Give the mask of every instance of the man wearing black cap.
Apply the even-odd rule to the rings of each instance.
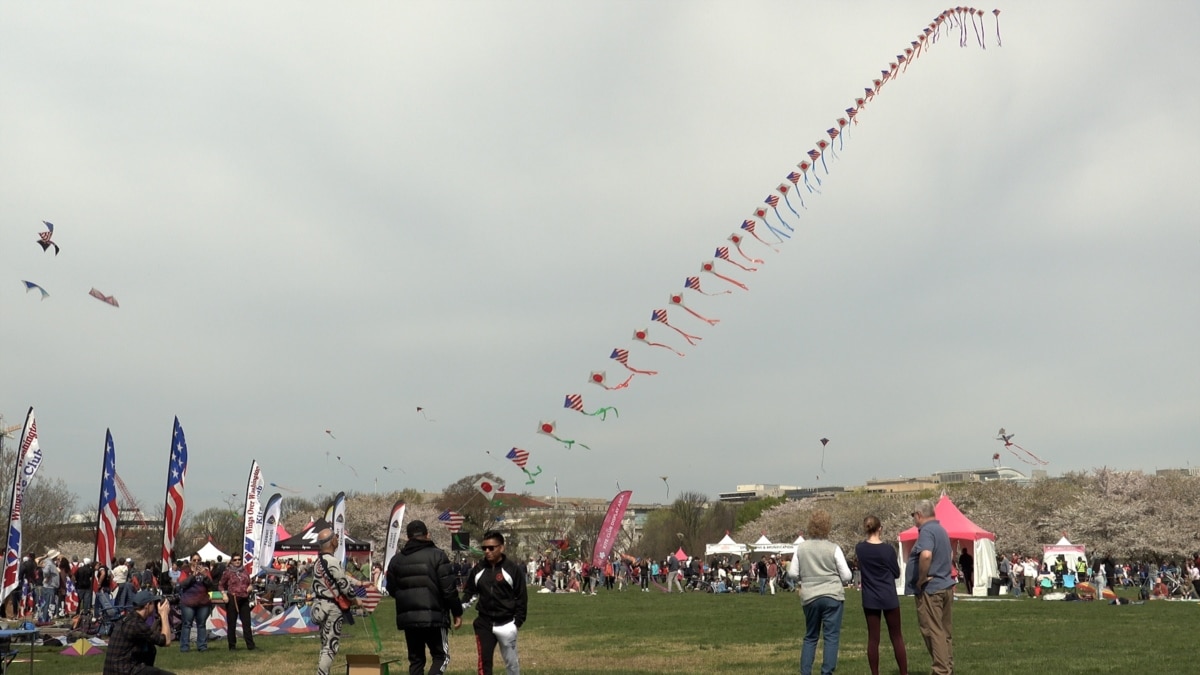
[[[110,639],[104,663],[103,675],[173,675],[167,671],[154,667],[156,648],[168,646],[172,640],[169,619],[169,604],[150,590],[141,590],[131,596],[132,610],[119,622]],[[156,614],[156,620],[151,624],[147,620],[152,614]]]
[[[439,675],[446,672],[449,661],[448,629],[452,624],[455,629],[461,627],[463,610],[457,591],[456,579],[447,555],[431,541],[425,523],[416,519],[406,526],[407,544],[390,560],[386,574],[386,589],[395,600],[397,628],[404,631],[407,643],[410,675],[424,675],[426,662],[425,649],[430,651],[430,675]]]

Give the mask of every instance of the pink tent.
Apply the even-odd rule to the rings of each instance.
[[[995,534],[985,530],[974,523],[962,513],[944,493],[935,505],[935,517],[947,532],[951,541],[953,559],[956,563],[961,550],[965,547],[971,549],[974,562],[974,577],[971,581],[971,595],[986,595],[992,579],[999,577],[994,544]],[[915,526],[901,532],[898,537],[900,545],[899,558],[902,573],[897,585],[902,589],[905,576],[905,569],[908,557],[918,538],[918,531]]]
[[[292,537],[292,535],[280,524],[276,524],[276,541],[283,541]]]
[[[684,551],[681,546],[675,553],[674,556],[677,560],[681,561],[685,561],[688,557]]]

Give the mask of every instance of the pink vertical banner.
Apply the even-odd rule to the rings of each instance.
[[[622,520],[631,498],[632,491],[622,491],[615,496],[610,505],[596,540],[591,563],[593,567],[602,567],[608,559],[611,551],[616,542],[621,526]]]

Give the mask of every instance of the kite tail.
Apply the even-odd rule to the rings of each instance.
[[[757,271],[757,268],[747,267],[728,258],[721,258],[728,262],[746,271],[752,272]]]
[[[777,253],[780,251],[769,243],[764,240],[755,233],[751,232],[752,236],[754,236],[761,243]]]
[[[999,10],[994,10],[995,18],[995,28],[997,44],[1000,47],[1002,47],[1002,43],[1001,39],[999,23]]]
[[[740,243],[735,243],[735,247],[742,256],[749,261],[756,264],[764,264],[765,260],[754,258],[744,253],[744,252],[741,248]],[[731,293],[727,290],[722,293]],[[706,294],[707,295],[713,295],[711,294]]]
[[[610,387],[606,385],[602,386],[607,390],[617,390],[627,388],[634,376],[632,373],[626,380],[619,384],[615,386]]]
[[[839,150],[843,150],[844,152],[844,136],[845,136],[844,132],[840,134],[838,140],[839,144]]]
[[[791,239],[790,235],[775,228],[768,222],[764,220],[764,222],[767,226],[770,231],[778,236],[782,244],[784,239]]]
[[[708,296],[717,296],[725,294],[730,294],[733,292],[728,290],[724,290],[716,293],[711,293],[703,291],[697,291],[702,294]],[[757,261],[760,262],[762,261]]]
[[[784,220],[775,207],[771,207],[780,221],[789,231],[794,232],[794,228],[784,221]]]
[[[744,290],[749,290],[745,284],[734,279],[720,274],[715,272],[711,272],[715,276],[734,285],[739,287]]]
[[[785,193],[785,202],[790,210],[798,217],[800,217],[800,215],[794,208],[790,203],[790,200]],[[797,195],[800,200],[803,208],[807,208],[804,204],[802,196]]]
[[[580,412],[589,416],[600,416],[602,421],[606,421],[607,413],[610,411],[619,418],[619,411],[614,407],[603,407],[593,412],[588,413],[581,410]]]
[[[1033,459],[1036,463],[1040,465],[1045,465],[1049,463],[1024,448],[1018,444],[1012,443],[1013,446],[1016,447]]]
[[[682,308],[690,314],[699,319],[706,322],[710,325],[715,325],[721,321],[718,319],[711,319],[707,318],[688,308],[681,305]]]
[[[829,173],[825,159],[824,154],[822,154],[821,157],[822,167],[825,169],[827,176]],[[818,182],[819,184],[819,180],[818,178]]]
[[[672,352],[681,357],[685,357],[685,354],[678,351],[668,345],[661,343],[645,341],[647,345],[651,346],[656,347],[664,348]],[[731,291],[725,291],[725,293],[731,293]],[[686,307],[683,309],[687,309]]]
[[[674,330],[687,340],[689,344],[696,345],[698,340],[701,340],[702,338],[698,336],[691,335],[669,324],[663,324]]]
[[[572,449],[572,446],[576,444],[575,440],[561,438],[553,434],[547,434],[556,440],[564,444],[567,449]],[[587,446],[580,444],[581,447],[587,448]]]
[[[621,364],[628,370],[635,374],[650,375],[656,375],[657,371],[642,370],[636,369],[630,366],[626,363]],[[617,388],[622,388],[620,387],[614,387]]]

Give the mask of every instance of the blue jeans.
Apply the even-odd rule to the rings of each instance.
[[[844,609],[844,602],[828,596],[821,596],[803,605],[806,630],[801,652],[800,667],[800,675],[811,675],[816,653],[818,638],[823,638],[824,643],[821,674],[828,675],[834,673],[837,663],[840,633]]]
[[[56,609],[57,599],[57,588],[38,587],[38,620],[43,623],[48,622],[52,619]]]
[[[180,651],[185,652],[189,650],[190,629],[194,623],[197,629],[197,636],[196,643],[198,650],[203,651],[207,650],[207,621],[212,609],[211,605],[192,607],[180,605],[182,622],[180,638]]]

